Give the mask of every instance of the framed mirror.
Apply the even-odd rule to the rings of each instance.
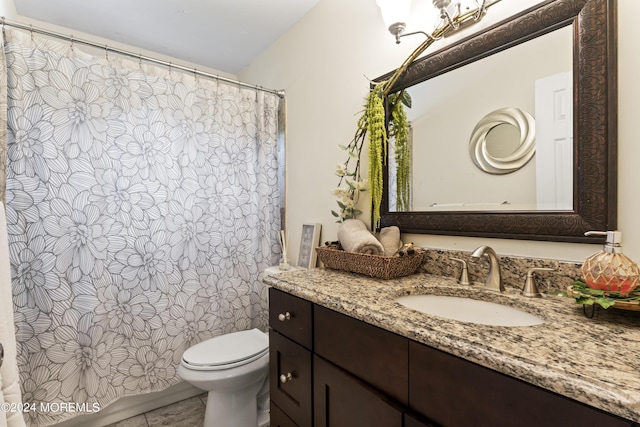
[[[617,178],[616,162],[617,130],[617,92],[615,0],[547,0],[489,28],[415,61],[391,90],[415,90],[412,109],[421,102],[420,84],[431,84],[428,93],[435,98],[442,92],[478,103],[486,110],[480,117],[470,117],[467,125],[463,120],[468,114],[460,114],[461,101],[437,101],[439,113],[452,118],[446,138],[433,133],[423,141],[419,138],[417,121],[413,123],[412,193],[414,211],[395,211],[388,195],[394,180],[385,169],[385,196],[382,203],[381,227],[396,225],[405,233],[416,233],[554,241],[600,243],[601,237],[584,237],[584,232],[591,230],[612,230],[616,228]],[[522,105],[501,105],[501,96],[497,89],[487,84],[487,74],[493,74],[500,82],[515,81],[514,88],[537,86],[537,78],[527,83],[516,80],[526,72],[499,65],[501,60],[513,65],[513,55],[532,55],[516,50],[531,46],[545,57],[551,57],[544,43],[558,45],[556,37],[568,37],[567,48],[558,55],[566,64],[545,66],[542,77],[561,72],[569,77],[569,135],[572,141],[564,151],[569,164],[563,170],[568,201],[553,206],[536,201],[536,186],[542,186],[536,175],[541,176],[552,167],[539,152],[513,174],[487,174],[487,183],[467,193],[483,196],[480,202],[469,200],[448,179],[468,174],[467,166],[482,174],[469,157],[469,136],[452,137],[454,128],[473,128],[482,116],[500,107],[522,108]],[[439,188],[462,199],[443,199],[435,195],[420,203],[420,197],[431,188]],[[466,153],[446,160],[442,157],[444,144]],[[441,176],[419,175],[435,169],[428,160],[442,164],[445,171]],[[541,115],[537,97],[523,107]],[[533,182],[526,187],[510,179],[522,179],[528,173]],[[486,90],[484,95],[470,94],[469,83]],[[520,202],[516,199],[526,192],[532,193],[533,202]],[[472,77],[455,81],[457,75],[472,70]],[[536,129],[536,147],[545,138]],[[472,177],[467,185],[479,184],[481,179]],[[421,154],[424,147],[431,147],[431,155]],[[493,65],[474,70],[483,62]],[[387,80],[391,72],[375,80]]]

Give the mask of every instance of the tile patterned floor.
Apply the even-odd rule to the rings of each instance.
[[[203,425],[206,401],[206,394],[202,394],[152,411],[106,426],[107,427],[160,427],[164,426],[173,427],[198,427]]]

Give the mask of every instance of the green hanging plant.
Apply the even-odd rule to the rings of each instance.
[[[385,111],[384,102],[386,95],[383,90],[388,86],[389,80],[376,84],[367,97],[365,108],[358,121],[358,128],[352,141],[347,146],[339,145],[340,149],[348,153],[347,160],[336,168],[336,175],[340,177],[337,189],[332,194],[337,197],[338,211],[332,210],[332,214],[340,222],[357,217],[363,212],[356,207],[360,192],[369,190],[371,200],[373,229],[379,228],[380,210],[383,193],[383,166],[387,156],[389,139],[393,140],[396,163],[396,175],[398,179],[398,209],[407,208],[410,197],[409,179],[411,163],[410,158],[409,125],[404,107],[411,107],[411,97],[404,91],[389,96],[389,124],[385,126]],[[368,153],[368,180],[361,180],[361,154],[366,140],[369,140]]]
[[[362,213],[356,206],[360,192],[369,190],[371,194],[372,230],[380,228],[380,209],[382,197],[384,159],[387,155],[387,142],[392,139],[396,162],[397,190],[397,210],[407,209],[410,201],[410,172],[411,162],[409,138],[410,130],[404,107],[411,107],[411,99],[405,91],[389,94],[399,79],[413,62],[433,43],[458,26],[478,19],[489,6],[483,8],[471,10],[461,14],[452,20],[446,21],[412,52],[388,80],[375,83],[367,98],[364,110],[358,121],[357,129],[354,137],[348,145],[339,147],[348,154],[347,160],[337,168],[336,175],[340,177],[337,189],[332,192],[337,197],[338,211],[332,210],[332,214],[339,222],[356,217]],[[364,142],[369,139],[368,159],[369,163],[368,182],[362,180],[360,172],[362,150]],[[389,123],[385,126],[385,99],[389,102]]]
[[[394,145],[396,171],[396,210],[403,211],[409,210],[411,191],[410,183],[411,165],[410,127],[404,107],[411,108],[411,97],[405,90],[389,95],[389,102],[390,118],[389,127],[389,139],[393,141]]]
[[[372,204],[373,228],[377,229],[380,219],[380,209],[383,193],[383,163],[387,153],[387,132],[385,126],[385,112],[383,100],[382,88],[383,84],[381,82],[372,90],[368,99],[367,107],[365,113],[367,117],[367,130],[369,137],[369,168],[368,172],[371,202]]]

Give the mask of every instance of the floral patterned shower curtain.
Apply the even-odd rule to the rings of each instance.
[[[92,56],[73,46],[7,28],[5,36],[7,123],[6,201],[18,354],[24,402],[60,403],[26,413],[31,425],[48,425],[78,414],[64,405],[81,405],[90,412],[121,397],[161,390],[179,381],[175,368],[186,348],[211,336],[254,327],[266,329],[266,291],[257,276],[279,258],[280,199],[278,184],[278,96],[120,58]]]

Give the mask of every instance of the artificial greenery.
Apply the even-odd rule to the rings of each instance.
[[[638,301],[640,304],[640,292],[632,292],[628,294],[622,294],[619,292],[602,290],[590,288],[587,284],[581,281],[573,281],[573,291],[572,295],[575,299],[577,304],[588,305],[592,305],[596,304],[606,309],[614,305],[618,302],[623,302]],[[567,296],[566,292],[560,294]]]
[[[380,208],[383,192],[383,172],[384,160],[387,156],[389,140],[393,141],[396,164],[398,210],[402,210],[407,207],[410,196],[409,176],[410,172],[409,131],[409,125],[404,106],[411,107],[411,97],[404,91],[388,96],[390,116],[388,131],[385,126],[384,87],[385,81],[375,86],[367,98],[365,109],[358,122],[358,129],[352,141],[346,146],[339,146],[349,154],[344,164],[339,165],[335,173],[341,178],[338,187],[333,193],[338,199],[339,212],[332,211],[332,215],[338,218],[338,222],[354,218],[363,212],[356,208],[359,192],[364,191],[368,188],[371,194],[372,212],[375,229],[379,224],[380,216]],[[361,153],[368,135],[369,142],[368,153],[369,164],[367,181],[362,181],[360,173],[360,163]],[[344,182],[348,186],[345,188],[340,187]]]
[[[389,125],[389,138],[394,142],[394,147],[396,170],[396,210],[403,211],[409,210],[411,191],[410,185],[411,163],[410,127],[404,107],[411,108],[411,96],[404,90],[389,96],[389,107],[391,119]]]
[[[397,191],[397,210],[407,209],[410,199],[410,161],[409,126],[403,106],[411,107],[411,100],[405,91],[390,94],[397,82],[411,64],[430,46],[449,32],[468,22],[479,20],[489,6],[462,13],[452,20],[446,20],[414,50],[388,80],[377,82],[369,94],[353,140],[347,146],[339,145],[341,149],[348,153],[347,160],[338,166],[336,173],[339,177],[338,188],[332,192],[337,197],[338,211],[330,211],[338,222],[353,218],[362,213],[356,207],[360,192],[365,191],[368,186],[371,196],[372,222],[371,226],[374,231],[380,226],[380,208],[382,197],[383,163],[387,153],[387,144],[390,138],[393,142],[396,161]],[[362,149],[367,137],[369,141],[368,155],[369,159],[368,183],[362,180],[360,173]],[[385,115],[384,104],[386,99],[389,104],[389,123],[385,127]]]
[[[367,131],[369,135],[369,163],[368,178],[372,208],[373,222],[374,228],[377,228],[380,220],[380,208],[383,192],[383,162],[386,157],[388,140],[387,133],[385,126],[385,112],[382,92],[383,84],[378,84],[371,92],[363,117],[366,117],[365,123]]]

